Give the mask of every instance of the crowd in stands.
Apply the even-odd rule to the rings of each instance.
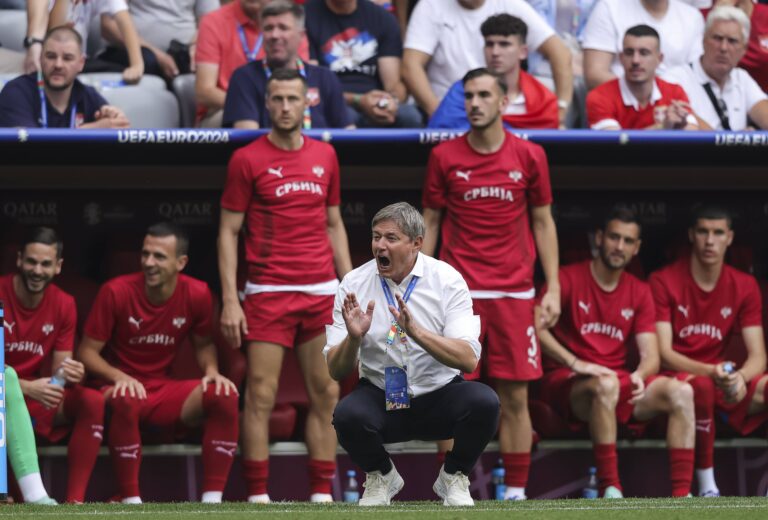
[[[768,128],[768,42],[768,3],[755,0],[404,0],[281,0],[176,0],[170,3],[157,0],[1,0],[0,23],[26,19],[26,27],[0,33],[0,85],[11,84],[9,92],[0,93],[0,108],[15,105],[19,97],[35,97],[35,83],[42,83],[47,102],[54,106],[41,59],[48,30],[70,25],[82,40],[83,61],[75,70],[83,83],[94,88],[125,115],[114,126],[180,126],[258,128],[270,125],[263,109],[263,82],[276,67],[298,68],[310,81],[310,105],[304,128],[467,128],[460,116],[461,90],[456,82],[467,72],[482,65],[505,77],[509,90],[505,121],[510,128],[674,129],[733,130]],[[79,100],[77,86],[72,101],[58,99],[49,122],[28,107],[16,107],[18,116],[0,113],[0,127],[38,126],[75,127],[93,121],[94,108]],[[177,99],[157,94],[149,75],[160,79],[159,87],[172,91]],[[12,81],[17,74],[26,74],[28,79]],[[70,104],[78,115],[69,119]]]

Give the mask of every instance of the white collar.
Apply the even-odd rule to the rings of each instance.
[[[728,73],[724,87],[721,91],[720,87],[717,82],[706,73],[701,64],[701,57],[695,60],[691,63],[691,67],[694,73],[696,80],[699,85],[703,85],[705,83],[709,83],[715,91],[721,92],[728,91],[733,83],[735,67]]]
[[[632,106],[636,111],[640,110],[639,102],[629,88],[624,76],[618,78],[619,83],[619,87],[623,103],[626,106]],[[663,97],[658,87],[656,79],[654,78],[652,94],[651,93],[650,105],[653,105]]]

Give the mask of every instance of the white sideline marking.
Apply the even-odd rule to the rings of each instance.
[[[612,511],[650,509],[664,510],[707,509],[768,509],[768,504],[714,504],[706,505],[678,504],[656,505],[645,502],[640,503],[597,507],[583,506],[561,506],[555,505],[540,507],[488,508],[469,507],[433,508],[400,508],[395,505],[391,507],[361,508],[357,509],[352,508],[338,509],[345,512],[354,510],[355,514],[380,514],[387,511],[394,513],[444,512],[459,511],[490,512],[508,511],[521,513],[527,511],[555,511],[608,510]],[[244,513],[251,514],[300,514],[305,513],[315,515],[322,512],[334,513],[334,510],[314,509],[310,507],[298,509],[276,509],[272,507],[262,508],[262,506],[255,505],[249,508],[236,510],[228,509],[212,509],[192,510],[166,511],[131,509],[100,511],[62,511],[54,506],[50,512],[35,512],[36,516],[93,516],[118,515],[216,515]],[[24,513],[23,508],[14,508],[14,511],[0,512],[0,517],[9,516],[17,516]]]

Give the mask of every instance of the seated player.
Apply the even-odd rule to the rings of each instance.
[[[670,377],[656,376],[659,364],[657,340],[654,328],[652,295],[646,283],[625,272],[625,267],[639,251],[641,227],[635,214],[627,208],[616,207],[609,214],[594,237],[599,253],[594,259],[564,267],[560,271],[562,315],[554,329],[540,331],[542,351],[551,361],[542,381],[542,399],[553,404],[563,416],[589,423],[600,488],[605,498],[621,498],[623,494],[618,474],[616,447],[617,422],[646,421],[660,414],[668,414],[667,438],[673,496],[688,496],[693,475],[694,431],[692,390],[689,385]],[[627,345],[632,336],[636,340],[641,362],[632,373],[626,369]]]
[[[85,492],[103,439],[104,399],[99,392],[79,385],[84,376],[84,365],[72,358],[75,337],[76,311],[74,299],[51,282],[61,272],[63,243],[52,228],[39,227],[31,230],[24,239],[17,257],[17,272],[0,278],[0,299],[5,307],[5,360],[7,365],[15,368],[37,436],[56,443],[70,434],[67,453],[68,469],[67,501],[82,503],[85,499]],[[58,384],[41,375],[43,371],[54,373],[63,366],[65,381]]]
[[[164,427],[205,425],[202,443],[203,479],[202,502],[220,502],[237,446],[238,436],[238,399],[235,385],[219,373],[215,346],[212,341],[212,296],[206,284],[181,273],[188,263],[188,237],[176,226],[167,222],[150,226],[144,239],[141,255],[142,272],[116,277],[101,287],[86,323],[78,355],[95,384],[105,395],[112,414],[108,442],[123,503],[141,503],[138,480],[141,457],[140,424]],[[169,377],[169,369],[179,347],[188,338],[195,348],[198,362],[204,373],[202,380],[174,380]]]
[[[690,113],[687,95],[679,85],[669,83],[657,77],[656,73],[663,60],[659,32],[647,25],[637,25],[628,29],[624,35],[622,52],[619,56],[619,60],[624,69],[624,76],[609,81],[597,87],[588,94],[586,103],[589,128],[597,130],[641,129],[682,129],[693,130],[698,129],[697,119]]]
[[[652,274],[650,282],[656,309],[656,323],[662,363],[678,379],[686,381],[693,387],[696,423],[696,472],[700,496],[719,496],[719,489],[714,478],[713,461],[715,431],[714,414],[716,410],[725,417],[729,425],[746,436],[768,419],[766,357],[762,323],[762,308],[761,295],[755,278],[724,263],[725,255],[734,238],[730,213],[724,208],[706,205],[695,208],[689,231],[689,239],[692,245],[691,254]],[[739,367],[725,356],[725,350],[733,334],[740,330],[746,349],[746,361]]]

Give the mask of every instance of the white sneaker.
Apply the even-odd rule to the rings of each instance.
[[[474,502],[469,492],[469,480],[467,476],[460,472],[453,474],[446,473],[443,465],[440,470],[438,477],[433,486],[434,492],[444,500],[443,506],[474,506]]]
[[[268,504],[272,502],[268,494],[258,494],[256,495],[252,495],[248,496],[248,503],[261,504]]]
[[[333,503],[333,498],[331,494],[323,493],[313,493],[310,498],[310,502],[315,503]]]
[[[365,489],[363,494],[359,501],[359,506],[377,506],[390,505],[391,499],[404,487],[404,481],[393,464],[390,472],[384,475],[379,471],[374,471],[366,474],[366,481],[362,484]]]

